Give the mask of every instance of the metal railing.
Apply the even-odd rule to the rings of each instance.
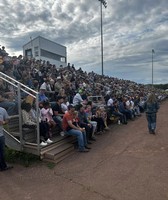
[[[21,149],[23,149],[24,142],[23,137],[22,122],[21,105],[22,101],[21,100],[21,92],[23,92],[28,95],[29,95],[35,99],[35,106],[37,114],[36,117],[37,135],[37,147],[38,155],[40,155],[40,139],[39,122],[39,111],[38,113],[39,107],[39,103],[38,99],[39,93],[36,91],[30,88],[16,80],[5,74],[1,72],[0,73],[0,79],[1,79],[11,85],[15,88],[16,88],[16,92],[18,101],[18,105],[19,123],[19,127],[20,139]]]

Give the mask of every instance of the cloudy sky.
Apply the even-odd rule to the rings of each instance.
[[[101,69],[100,16],[100,1],[96,0],[35,0],[31,1],[25,0],[0,0],[0,45],[5,46],[8,53],[12,56],[22,54],[22,46],[30,41],[30,37],[35,38],[39,35],[61,44],[67,46],[68,61],[77,68],[81,67],[86,72],[92,71],[101,74]],[[104,74],[110,76],[146,84],[152,82],[152,49],[154,49],[153,59],[154,83],[168,83],[168,0],[107,0],[107,8],[103,8],[103,24],[104,46]]]

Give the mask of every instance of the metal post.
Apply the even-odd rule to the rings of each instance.
[[[101,62],[102,76],[104,75],[104,66],[103,65],[104,63],[103,59],[104,57],[103,52],[104,54],[103,49],[103,18],[102,7],[103,5],[106,9],[107,5],[107,2],[104,0],[99,0],[100,2],[100,7],[101,21]]]
[[[104,68],[103,63],[103,25],[102,12],[102,3],[100,2],[101,16],[101,60],[102,74],[103,77],[104,73],[104,69],[103,66]]]
[[[39,110],[39,102],[38,98],[39,94],[37,92],[36,97],[36,114],[37,112],[36,118],[37,132],[37,147],[38,155],[40,155],[40,134],[39,119],[40,115]]]
[[[18,100],[18,107],[19,121],[19,125],[20,139],[20,143],[21,147],[20,145],[21,150],[23,150],[23,141],[24,143],[23,136],[22,124],[22,120],[21,105],[21,86],[22,85],[18,84],[17,96]]]
[[[155,53],[154,49],[152,49],[152,87],[153,85],[153,54]]]

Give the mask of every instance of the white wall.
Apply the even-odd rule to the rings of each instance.
[[[56,43],[44,38],[39,36],[39,37],[36,38],[30,41],[26,44],[23,47],[23,54],[25,57],[25,50],[32,49],[32,56],[37,60],[43,60],[48,61],[52,64],[55,64],[58,68],[61,65],[65,67],[67,66],[67,62],[60,62],[60,61],[44,57],[40,55],[40,49],[43,49],[47,51],[51,52],[55,54],[57,54],[63,57],[66,57],[66,61],[67,61],[67,56],[66,47],[62,45]],[[35,54],[34,47],[38,47],[38,52],[39,52],[38,56],[35,56]]]

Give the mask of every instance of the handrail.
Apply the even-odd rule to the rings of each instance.
[[[38,92],[30,88],[22,83],[21,83],[18,81],[3,73],[1,71],[0,74],[1,75],[5,77],[18,84],[19,84],[25,88],[36,94],[38,94]],[[8,82],[8,80],[7,80],[2,77],[1,76],[2,79]],[[10,82],[9,83],[13,85],[15,83]]]
[[[39,103],[38,98],[39,92],[36,91],[23,84],[7,75],[1,72],[0,73],[0,78],[5,81],[12,85],[13,86],[17,88],[17,93],[19,102],[18,100],[19,123],[19,130],[21,135],[20,136],[21,150],[22,148],[24,143],[23,138],[22,125],[21,110],[21,95],[20,91],[22,91],[31,96],[35,98],[36,100],[36,109],[37,113],[36,118],[37,124],[37,145],[38,149],[37,149],[39,156],[40,154],[40,140],[39,123],[39,111],[38,113],[39,107]]]

